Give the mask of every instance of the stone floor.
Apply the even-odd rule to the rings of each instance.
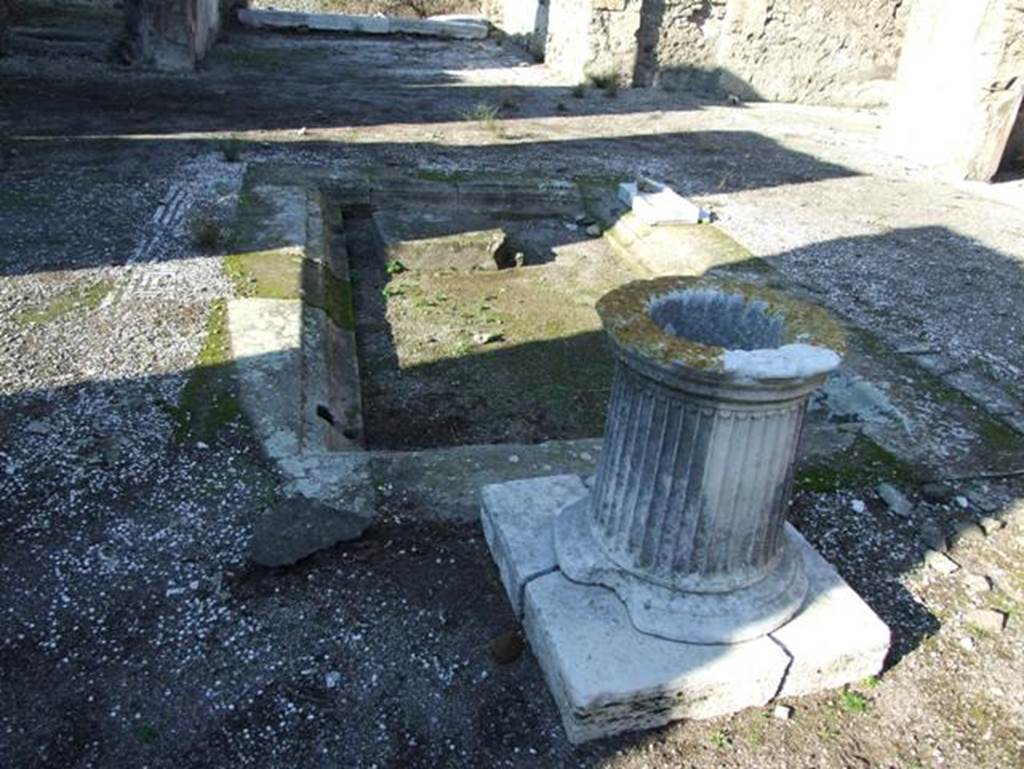
[[[198,74],[184,77],[119,70],[105,57],[119,20],[107,10],[28,8],[0,65],[0,683],[0,756],[14,766],[701,766],[1011,766],[1023,760],[1024,716],[1021,607],[1024,599],[1024,485],[1004,471],[1024,468],[1020,426],[1024,241],[1021,181],[984,187],[941,181],[879,150],[880,113],[762,104],[734,107],[679,93],[575,91],[515,50],[495,44],[274,35],[230,30]],[[567,460],[500,446],[426,459],[410,452],[378,457],[368,469],[378,520],[361,540],[319,553],[291,568],[269,571],[247,565],[245,551],[258,514],[282,493],[284,478],[266,461],[240,408],[222,316],[238,287],[223,270],[247,173],[265,164],[294,168],[289,183],[303,185],[302,168],[312,166],[612,178],[646,172],[714,210],[720,227],[778,270],[777,280],[828,305],[854,326],[853,371],[907,418],[821,419],[827,440],[801,467],[790,520],[893,630],[893,649],[883,676],[843,691],[785,700],[794,710],[786,721],[761,708],[571,748],[533,657],[514,643],[517,627],[477,523],[451,519],[452,495],[422,493],[474,468],[481,478],[569,471],[585,474],[594,446],[578,446]],[[895,515],[874,491],[880,479],[897,485],[915,504],[908,515]]]

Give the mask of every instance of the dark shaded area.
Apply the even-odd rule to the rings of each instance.
[[[543,327],[561,322],[543,283],[558,276],[537,273],[550,258],[549,249],[580,238],[557,222],[546,230],[560,235],[559,242],[546,242],[544,253],[533,252],[524,267],[421,275],[415,271],[392,277],[387,270],[387,254],[380,245],[369,210],[344,212],[346,245],[353,284],[366,442],[370,449],[406,450],[474,444],[527,443],[601,436],[613,362],[602,332],[590,332],[544,342],[513,343],[505,337],[534,333],[529,316],[539,314],[535,322]],[[424,340],[429,347],[466,345],[460,356],[404,366],[400,354],[420,353],[421,338],[399,339],[387,316],[388,302],[401,302],[403,311],[419,316],[415,331],[430,329],[435,335]],[[512,223],[478,214],[467,217],[487,227],[502,225],[511,231],[531,229],[530,219]],[[531,305],[521,305],[524,284],[543,297]],[[468,218],[446,214],[447,230]],[[451,294],[449,280],[453,289],[460,285],[473,296]],[[496,317],[506,317],[506,322],[497,326]]]
[[[547,689],[529,653],[505,667],[490,658],[491,640],[517,624],[477,528],[421,522],[424,511],[406,505],[401,489],[382,490],[388,479],[376,479],[378,522],[358,544],[338,546],[278,572],[249,569],[237,555],[257,512],[275,495],[277,478],[262,457],[243,419],[230,419],[208,436],[208,448],[173,439],[177,405],[163,401],[166,385],[187,377],[234,394],[234,367],[214,366],[202,371],[42,388],[0,396],[0,430],[5,471],[0,476],[0,581],[6,631],[0,634],[0,682],[4,713],[20,730],[0,737],[3,756],[15,766],[125,766],[210,767],[232,761],[265,766],[468,766],[609,765],[624,751],[678,740],[676,760],[715,765],[703,726],[691,723],[571,749],[564,739]],[[556,152],[567,173],[614,168],[618,157],[670,151],[693,160],[691,186],[708,191],[721,170],[735,170],[716,188],[731,191],[848,175],[850,171],[785,150],[760,135],[741,132],[705,132],[488,147],[456,148],[426,140],[403,147],[428,159],[479,160],[480,169],[504,170],[524,153]],[[919,518],[898,520],[875,504],[857,514],[835,495],[804,490],[795,498],[791,519],[894,630],[892,666],[938,629],[939,623],[898,581],[922,559]],[[961,262],[960,287],[988,268],[996,280],[1020,280],[1018,265],[1006,255],[963,242],[939,227],[826,243],[774,256],[776,263],[820,262],[834,271],[863,254],[918,253],[921,236],[948,246],[929,263],[905,265],[929,275]],[[51,242],[27,242],[18,234],[29,216],[6,199],[1,226],[5,276],[116,263],[133,245],[133,232],[55,232]],[[27,179],[86,158],[112,175],[123,171],[141,182],[163,162],[174,141],[109,141],[66,146],[60,140],[19,143],[0,194],[18,195]],[[537,359],[563,359],[571,366],[573,345],[604,346],[598,333],[477,354],[514,369]],[[387,275],[371,264],[366,297],[374,332],[388,338],[379,318]],[[95,402],[120,419],[116,447],[97,434],[81,405]],[[883,269],[838,280],[839,291],[863,292],[889,279],[891,262]],[[371,162],[390,157],[395,145],[377,143],[343,150]],[[857,724],[846,722],[833,756],[861,750]],[[779,756],[820,747],[794,744],[792,728],[773,737]],[[837,491],[866,494],[878,479],[869,468]],[[450,379],[467,360],[457,357],[435,362],[425,373]],[[963,304],[948,309],[965,318],[989,292],[959,291]],[[31,419],[51,419],[56,429],[45,439],[26,430]],[[26,204],[59,216],[63,202],[30,197]],[[97,124],[133,121],[130,109],[112,108]],[[302,115],[275,114],[258,120],[303,126]],[[800,701],[809,715],[831,695]],[[570,391],[606,387],[606,382],[574,382]],[[488,398],[490,382],[478,380],[469,390]],[[326,669],[341,674],[336,689],[323,683]],[[20,83],[14,103],[26,106],[27,83]],[[595,403],[585,402],[586,417],[601,419]],[[836,302],[827,285],[818,285],[826,303]],[[145,126],[161,123],[155,103]],[[502,405],[521,409],[531,394]],[[62,117],[89,126],[89,114]],[[23,130],[31,124],[30,110],[17,118]],[[125,154],[123,165],[107,166],[109,158]],[[104,249],[86,247],[101,238]]]
[[[606,93],[597,87],[580,92],[568,87],[478,86],[460,83],[457,72],[491,65],[497,55],[507,67],[526,62],[518,48],[502,48],[492,40],[468,43],[397,37],[387,38],[251,31],[229,24],[197,73],[163,74],[121,68],[104,74],[95,64],[116,56],[115,42],[120,39],[122,22],[118,11],[28,6],[20,26],[12,30],[12,52],[44,59],[55,49],[86,64],[78,77],[50,76],[44,71],[7,78],[2,93],[11,110],[6,131],[12,135],[48,136],[194,132],[334,128],[371,125],[471,121],[492,113],[500,120],[642,113],[664,108],[664,95],[637,90]],[[672,108],[679,110],[701,110],[703,100],[679,93]],[[425,67],[399,67],[404,62],[419,62]],[[350,48],[337,44],[346,38],[356,43]],[[30,110],[32,121],[18,121]]]

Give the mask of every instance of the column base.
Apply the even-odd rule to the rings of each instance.
[[[853,682],[880,671],[889,648],[890,630],[795,529],[787,525],[787,536],[805,572],[809,590],[796,616],[769,634],[741,643],[707,645],[668,640],[637,631],[620,599],[608,588],[571,581],[559,570],[555,552],[554,522],[563,509],[586,498],[588,491],[577,476],[555,476],[491,485],[482,489],[484,531],[511,602],[524,623],[526,634],[560,711],[569,740],[578,743],[623,732],[659,726],[682,718],[709,718],[768,703],[774,698],[796,696]]]
[[[624,604],[633,625],[641,632],[672,640],[700,644],[725,644],[742,642],[762,636],[784,624],[799,610],[807,593],[808,585],[801,561],[790,538],[786,538],[777,562],[765,578],[756,583],[740,589],[715,593],[682,592],[651,582],[624,570],[607,556],[593,532],[590,522],[590,495],[566,507],[558,516],[554,525],[555,550],[558,566],[566,577],[576,582],[603,586],[613,590]]]

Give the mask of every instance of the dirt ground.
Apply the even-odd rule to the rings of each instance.
[[[1004,767],[1024,764],[1024,478],[1005,473],[1024,467],[1020,435],[1006,425],[1023,418],[1024,186],[1012,180],[986,187],[940,181],[880,150],[881,114],[783,105],[722,105],[666,92],[575,90],[514,49],[497,43],[270,35],[230,29],[196,75],[169,76],[118,69],[106,57],[120,20],[110,11],[27,7],[0,62],[0,667],[0,764],[17,767],[659,767]],[[492,655],[493,639],[517,629],[477,524],[445,523],[442,511],[421,509],[403,489],[381,482],[376,522],[361,541],[324,551],[288,569],[261,570],[246,564],[245,551],[255,517],[279,492],[280,481],[237,409],[201,439],[180,429],[182,395],[200,370],[231,380],[231,369],[210,353],[209,319],[237,289],[221,267],[225,240],[215,228],[231,215],[246,169],[261,163],[537,174],[654,175],[716,211],[721,227],[871,338],[879,370],[903,372],[874,383],[888,392],[924,392],[936,370],[961,389],[930,389],[933,402],[978,412],[973,422],[910,426],[931,459],[906,471],[903,459],[851,446],[848,463],[802,470],[790,518],[892,628],[894,645],[883,674],[846,689],[793,700],[790,719],[773,718],[771,707],[573,747],[567,743],[538,667],[528,650],[504,665]],[[895,516],[873,491],[879,477],[897,478],[916,504],[910,516]],[[934,439],[973,431],[999,452],[961,456]],[[952,540],[949,555],[960,568],[948,575],[923,560],[936,531]],[[971,611],[997,609],[1008,619],[1003,630],[979,628]],[[197,228],[197,212],[213,212],[211,228]]]

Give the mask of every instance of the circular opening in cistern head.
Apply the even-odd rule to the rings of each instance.
[[[653,321],[668,334],[707,346],[721,347],[727,350],[777,349],[783,344],[784,322],[780,316],[769,314],[767,304],[762,301],[723,291],[707,289],[686,289],[672,292],[650,299],[649,312]]]

